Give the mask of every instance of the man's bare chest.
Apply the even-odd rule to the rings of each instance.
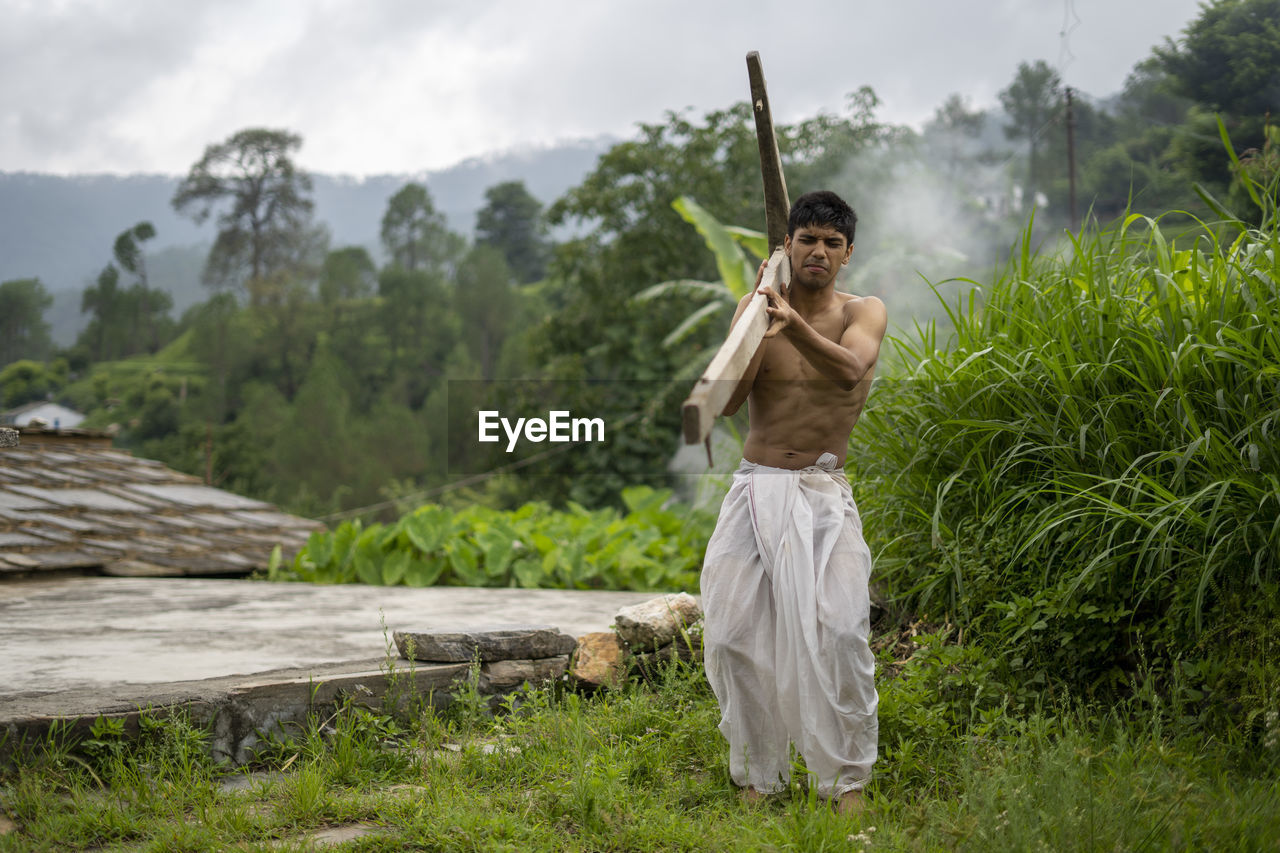
[[[795,380],[805,381],[812,380],[828,381],[820,373],[782,333],[763,342],[764,351],[756,380],[776,381]],[[838,312],[833,316],[822,317],[810,323],[814,330],[832,342],[839,343],[844,331],[843,317]]]

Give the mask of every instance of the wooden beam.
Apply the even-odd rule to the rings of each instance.
[[[754,113],[764,192],[768,246],[770,252],[780,247],[787,232],[790,204],[769,104],[767,89],[759,53],[752,50],[746,56],[752,104]]]
[[[756,293],[682,407],[682,431],[686,444],[707,443],[717,416],[721,414],[760,345],[769,324],[766,298]],[[782,293],[790,280],[790,265],[781,248],[786,234],[790,206],[759,53],[752,50],[746,58],[762,173],[769,250],[771,255],[761,282]]]
[[[709,437],[716,417],[722,413],[761,342],[768,327],[767,298],[759,293],[755,293],[723,344],[683,405],[682,410],[683,435],[686,444],[699,444]],[[771,286],[780,293],[790,280],[790,267],[784,252],[778,248],[770,257],[761,282],[761,286]]]

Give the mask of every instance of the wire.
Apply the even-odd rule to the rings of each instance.
[[[1066,69],[1076,58],[1070,47],[1070,36],[1083,23],[1075,8],[1075,0],[1064,0],[1063,17],[1063,23],[1060,32],[1060,48],[1057,71],[1060,78],[1064,78]]]

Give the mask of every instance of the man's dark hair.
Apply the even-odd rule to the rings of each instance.
[[[824,190],[806,193],[797,199],[790,210],[787,235],[792,236],[797,228],[815,226],[833,228],[846,237],[849,244],[853,245],[857,219],[857,214],[846,202],[833,192]]]

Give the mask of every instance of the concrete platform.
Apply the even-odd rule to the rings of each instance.
[[[656,593],[462,588],[444,587],[420,589],[175,578],[69,577],[0,583],[0,736],[7,735],[8,749],[39,736],[55,720],[113,715],[135,718],[140,708],[190,707],[225,729],[216,747],[234,760],[243,760],[257,727],[299,717],[314,703],[334,700],[344,690],[357,688],[369,697],[382,694],[391,631],[549,623],[574,636],[609,628],[617,609],[653,598]],[[415,685],[425,691],[445,689],[467,665],[416,665]]]

